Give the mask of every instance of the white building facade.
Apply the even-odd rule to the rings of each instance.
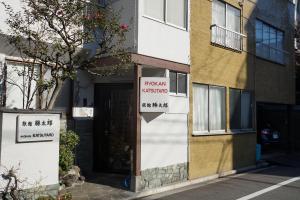
[[[129,176],[131,180],[131,189],[135,191],[158,187],[181,181],[187,180],[188,150],[189,77],[190,67],[190,57],[189,0],[118,0],[112,2],[112,7],[117,10],[121,9],[121,24],[128,24],[129,28],[126,39],[125,45],[131,58],[131,64],[117,74],[106,77],[98,76],[97,72],[79,71],[76,78],[71,84],[67,83],[63,89],[55,107],[63,109],[71,114],[71,107],[90,108],[94,111],[94,118],[75,117],[72,124],[72,128],[79,133],[81,142],[77,151],[77,163],[82,169],[83,173],[97,172],[122,173]],[[140,112],[140,78],[164,78],[169,81],[167,110],[163,112]],[[0,61],[2,65],[6,64],[8,71],[19,66],[22,60],[15,49],[7,43],[1,35],[0,50]],[[7,83],[6,87],[7,95],[5,103],[6,108],[24,108],[21,92],[16,86]],[[9,35],[8,28],[5,22],[7,16],[1,14],[0,19],[1,29]],[[17,10],[21,7],[20,0],[15,0],[8,2]],[[100,67],[110,67],[104,60]],[[34,99],[31,108],[36,108],[37,104]],[[93,44],[87,44],[86,48],[93,49]],[[9,78],[14,78],[13,69]],[[5,13],[2,6],[1,11]]]
[[[132,64],[122,74],[108,77],[101,77],[85,71],[79,71],[74,86],[74,107],[93,107],[95,115],[93,120],[76,119],[74,125],[81,134],[81,144],[78,154],[78,161],[84,171],[122,172],[131,176],[131,189],[135,191],[163,186],[172,183],[187,180],[188,148],[188,123],[189,101],[189,90],[188,86],[190,58],[189,0],[120,0],[114,2],[112,6],[117,10],[122,7],[121,22],[130,25],[125,44],[131,56]],[[168,112],[140,112],[140,78],[166,77],[170,82],[168,94]],[[88,48],[94,46],[89,44]]]

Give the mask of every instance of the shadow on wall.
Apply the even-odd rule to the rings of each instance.
[[[291,85],[288,79],[291,71],[290,65],[284,66],[265,59],[256,58],[256,19],[260,19],[269,23],[281,30],[285,30],[284,48],[286,45],[288,50],[290,49],[293,27],[289,27],[291,24],[291,19],[288,12],[291,4],[286,1],[271,1],[258,0],[254,1],[244,1],[244,6],[240,7],[242,15],[241,19],[242,31],[247,37],[243,39],[243,51],[240,52],[217,46],[213,47],[207,45],[207,38],[212,33],[205,29],[194,26],[198,33],[197,38],[193,35],[190,37],[195,37],[191,45],[194,52],[192,55],[196,55],[192,60],[192,79],[196,82],[223,86],[225,85],[229,87],[227,98],[227,130],[229,133],[235,123],[239,125],[239,133],[219,135],[203,136],[190,136],[190,143],[192,151],[190,167],[192,169],[191,178],[216,174],[233,169],[243,168],[255,164],[255,159],[257,136],[255,133],[257,128],[256,111],[256,101],[262,99],[269,103],[276,102],[288,103],[291,95]],[[251,104],[248,116],[248,123],[253,126],[244,128],[241,108],[245,103],[242,102],[242,97],[235,103],[239,106],[230,106],[232,99],[230,89],[242,89],[251,93]],[[202,25],[208,25],[203,16],[195,17],[196,13],[191,15],[201,21]],[[203,10],[207,8],[208,3],[201,3],[194,1],[195,6],[202,6]],[[234,113],[240,116],[237,118],[233,116]],[[231,3],[234,1],[225,1]],[[270,115],[271,118],[275,116]]]
[[[245,88],[252,92],[253,127],[257,132],[257,141],[253,141],[249,138],[249,142],[245,141],[241,143],[237,142],[241,139],[242,135],[234,136],[233,143],[233,166],[244,165],[238,161],[246,154],[240,152],[241,149],[248,151],[253,147],[247,145],[251,142],[254,144],[259,141],[259,132],[265,126],[267,122],[272,122],[274,129],[279,131],[282,135],[281,144],[275,148],[275,152],[280,149],[284,150],[288,150],[292,140],[292,135],[289,134],[288,119],[288,108],[287,104],[291,102],[293,94],[291,79],[291,74],[293,66],[291,54],[282,53],[284,64],[279,64],[280,61],[270,61],[277,60],[281,52],[269,47],[282,48],[286,51],[294,51],[293,46],[294,29],[293,4],[287,1],[275,1],[271,2],[262,0],[255,1],[245,1],[245,5],[242,9],[242,14],[246,6],[254,6],[249,16],[242,16],[242,24],[244,27],[243,33],[247,35],[243,51],[247,54],[245,62],[240,68],[239,74],[235,82],[245,81]],[[275,108],[270,110],[260,109],[259,101],[264,101],[266,104]],[[261,32],[262,34],[260,37],[257,24],[257,20],[261,21],[266,24],[267,30],[263,24]],[[284,30],[282,42],[280,42],[277,31]],[[246,80],[242,80],[240,75],[245,67],[246,69]],[[259,49],[263,52],[256,56]],[[261,58],[261,55],[266,53],[269,55],[264,55],[265,58]],[[276,35],[275,44],[274,43],[274,34]],[[249,146],[244,148],[241,144]],[[260,110],[265,113],[261,115]],[[254,154],[253,149],[252,152],[247,152]],[[272,104],[274,103],[282,103],[280,104]],[[236,112],[234,109],[232,112]]]
[[[144,120],[148,123],[155,119],[156,118],[157,118],[161,115],[165,113],[143,113],[142,116]]]

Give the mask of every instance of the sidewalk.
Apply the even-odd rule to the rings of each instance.
[[[151,195],[174,190],[179,190],[183,189],[187,187],[193,187],[193,185],[205,184],[205,183],[218,180],[219,177],[223,177],[234,174],[254,170],[259,168],[266,167],[266,162],[261,162],[255,166],[251,166],[243,169],[230,171],[223,174],[200,178],[195,180],[190,180],[183,182],[163,187],[136,193],[126,190],[122,185],[123,180],[125,176],[113,174],[96,174],[92,177],[87,179],[87,180],[84,184],[76,186],[67,190],[72,193],[73,200],[127,200],[140,198]]]
[[[88,177],[86,181],[84,184],[75,186],[66,190],[71,193],[74,200],[115,200],[128,199],[132,198],[135,194],[134,192],[131,192],[127,190],[122,185],[123,179],[124,181],[124,176],[116,174],[95,174],[89,178]]]
[[[283,154],[271,156],[265,158],[265,161],[273,165],[277,165],[293,167],[300,167],[300,153],[295,153],[291,154]]]
[[[215,175],[208,177],[201,178],[196,180],[192,180],[163,187],[137,193],[129,191],[123,186],[124,176],[115,174],[95,174],[89,177],[86,182],[82,185],[78,185],[74,187],[67,190],[67,191],[71,192],[74,200],[126,200],[139,198],[168,191],[175,190],[179,190],[183,189],[188,186],[192,186],[201,183],[206,183],[211,181],[218,180],[218,177],[221,177],[253,170],[263,168],[269,165],[267,164],[295,167],[300,167],[300,153],[294,154],[283,154],[285,153],[277,154],[266,155],[256,166],[252,166],[244,169],[238,170],[233,170],[220,175]]]

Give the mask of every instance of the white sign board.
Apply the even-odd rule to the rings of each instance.
[[[59,137],[60,121],[59,116],[57,115],[53,115],[25,114],[23,115],[18,115],[17,120],[17,142],[21,143],[24,142],[35,142],[48,141],[52,141],[57,137]]]
[[[142,77],[140,80],[140,112],[168,112],[169,108],[169,78],[161,77]]]
[[[90,107],[73,107],[73,117],[76,118],[92,118],[94,115],[94,108]]]

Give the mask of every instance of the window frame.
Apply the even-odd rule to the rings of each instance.
[[[212,3],[215,1],[218,1],[224,4],[225,6],[225,18],[224,16],[225,22],[225,27],[222,28],[224,28],[234,32],[240,33],[241,35],[242,31],[242,11],[241,9],[237,7],[222,0],[213,0]],[[240,15],[239,22],[240,22],[239,25],[239,30],[240,28],[239,32],[232,30],[228,29],[227,26],[227,14],[228,6],[232,7],[238,10]],[[212,15],[213,16],[213,5],[212,7]],[[210,24],[214,25],[213,23]],[[213,17],[211,19],[212,21]]]
[[[207,125],[208,129],[205,131],[198,131],[194,130],[194,118],[193,121],[193,128],[192,135],[195,136],[208,136],[213,135],[226,134],[227,130],[227,109],[227,91],[226,86],[214,85],[199,83],[197,83],[193,82],[192,84],[194,89],[194,85],[196,85],[207,86],[208,92],[208,99],[207,104],[208,102],[207,108],[208,118]],[[220,130],[210,130],[210,88],[213,88],[211,87],[215,87],[224,89],[224,112],[225,110],[224,117],[224,129]],[[194,106],[194,101],[193,104]],[[193,111],[194,113],[194,108]]]
[[[169,89],[169,95],[173,96],[177,96],[186,97],[188,96],[188,74],[186,73],[176,71],[172,70],[168,70],[168,76],[170,79],[170,72],[176,73],[176,94],[175,92],[171,92]],[[186,93],[179,93],[178,90],[178,74],[181,74],[186,76]],[[171,80],[170,82],[170,88],[171,86]]]
[[[246,37],[243,33],[242,35],[243,30],[242,23],[243,18],[242,17],[242,9],[224,1],[225,0],[212,0],[211,13],[211,27],[210,25],[211,33],[211,44],[224,47],[227,49],[234,50],[232,51],[242,52],[243,50],[243,38]],[[234,30],[229,28],[228,17],[229,8],[233,8],[239,12],[239,30],[237,31]],[[220,3],[224,5],[224,15],[226,16],[223,16],[225,25],[219,25],[215,22],[214,21],[214,2],[216,2]],[[216,29],[215,32],[217,32],[217,29],[222,29],[224,32],[224,38],[222,38],[221,42],[219,41],[218,40],[216,36],[214,36],[214,30],[213,32],[214,27]],[[232,34],[234,34],[238,35],[240,41],[239,42],[239,47],[236,47],[230,42],[232,38],[229,36]],[[232,33],[230,34],[228,35],[228,33]],[[234,38],[238,36],[233,37]]]
[[[189,10],[189,0],[184,0],[184,11],[185,11],[184,15],[184,19],[185,27],[182,27],[174,24],[167,21],[167,1],[169,0],[162,0],[164,1],[163,10],[163,20],[158,19],[154,17],[150,16],[146,14],[144,6],[143,7],[143,12],[142,16],[149,19],[156,21],[169,26],[176,28],[181,30],[188,31],[189,24],[188,22],[189,14],[188,16]],[[144,3],[145,0],[142,2]]]
[[[286,65],[286,60],[285,62],[286,57],[285,44],[284,45],[285,35],[285,31],[269,23],[264,21],[259,18],[256,18],[255,21],[255,56],[261,59],[262,59],[282,65]],[[257,22],[259,22],[262,24],[261,35],[261,41],[260,54],[258,53],[257,42],[258,44],[257,37],[257,25],[256,27]],[[275,49],[281,52],[283,57],[282,63],[276,60],[277,59],[272,59],[271,53],[271,49]],[[276,43],[276,48],[272,47],[270,43],[271,38],[270,37],[271,29],[275,29],[276,33],[276,39],[275,37]],[[269,29],[269,34],[268,40],[269,44],[264,44],[264,25],[268,27]],[[278,37],[278,33],[281,33],[282,38],[282,49],[278,48],[278,42],[277,44]],[[268,56],[264,56],[264,47],[268,47]]]
[[[235,133],[243,132],[248,131],[253,131],[254,129],[254,119],[253,121],[254,113],[254,109],[253,104],[254,100],[253,91],[245,89],[233,88],[229,88],[229,128],[230,132]],[[240,128],[238,129],[236,128],[232,129],[231,126],[231,104],[230,99],[231,101],[231,90],[234,90],[239,91],[240,96],[240,117],[239,115],[240,123]],[[244,93],[248,93],[250,94],[250,98],[251,118],[248,119],[251,119],[251,128],[242,128],[242,94]]]

